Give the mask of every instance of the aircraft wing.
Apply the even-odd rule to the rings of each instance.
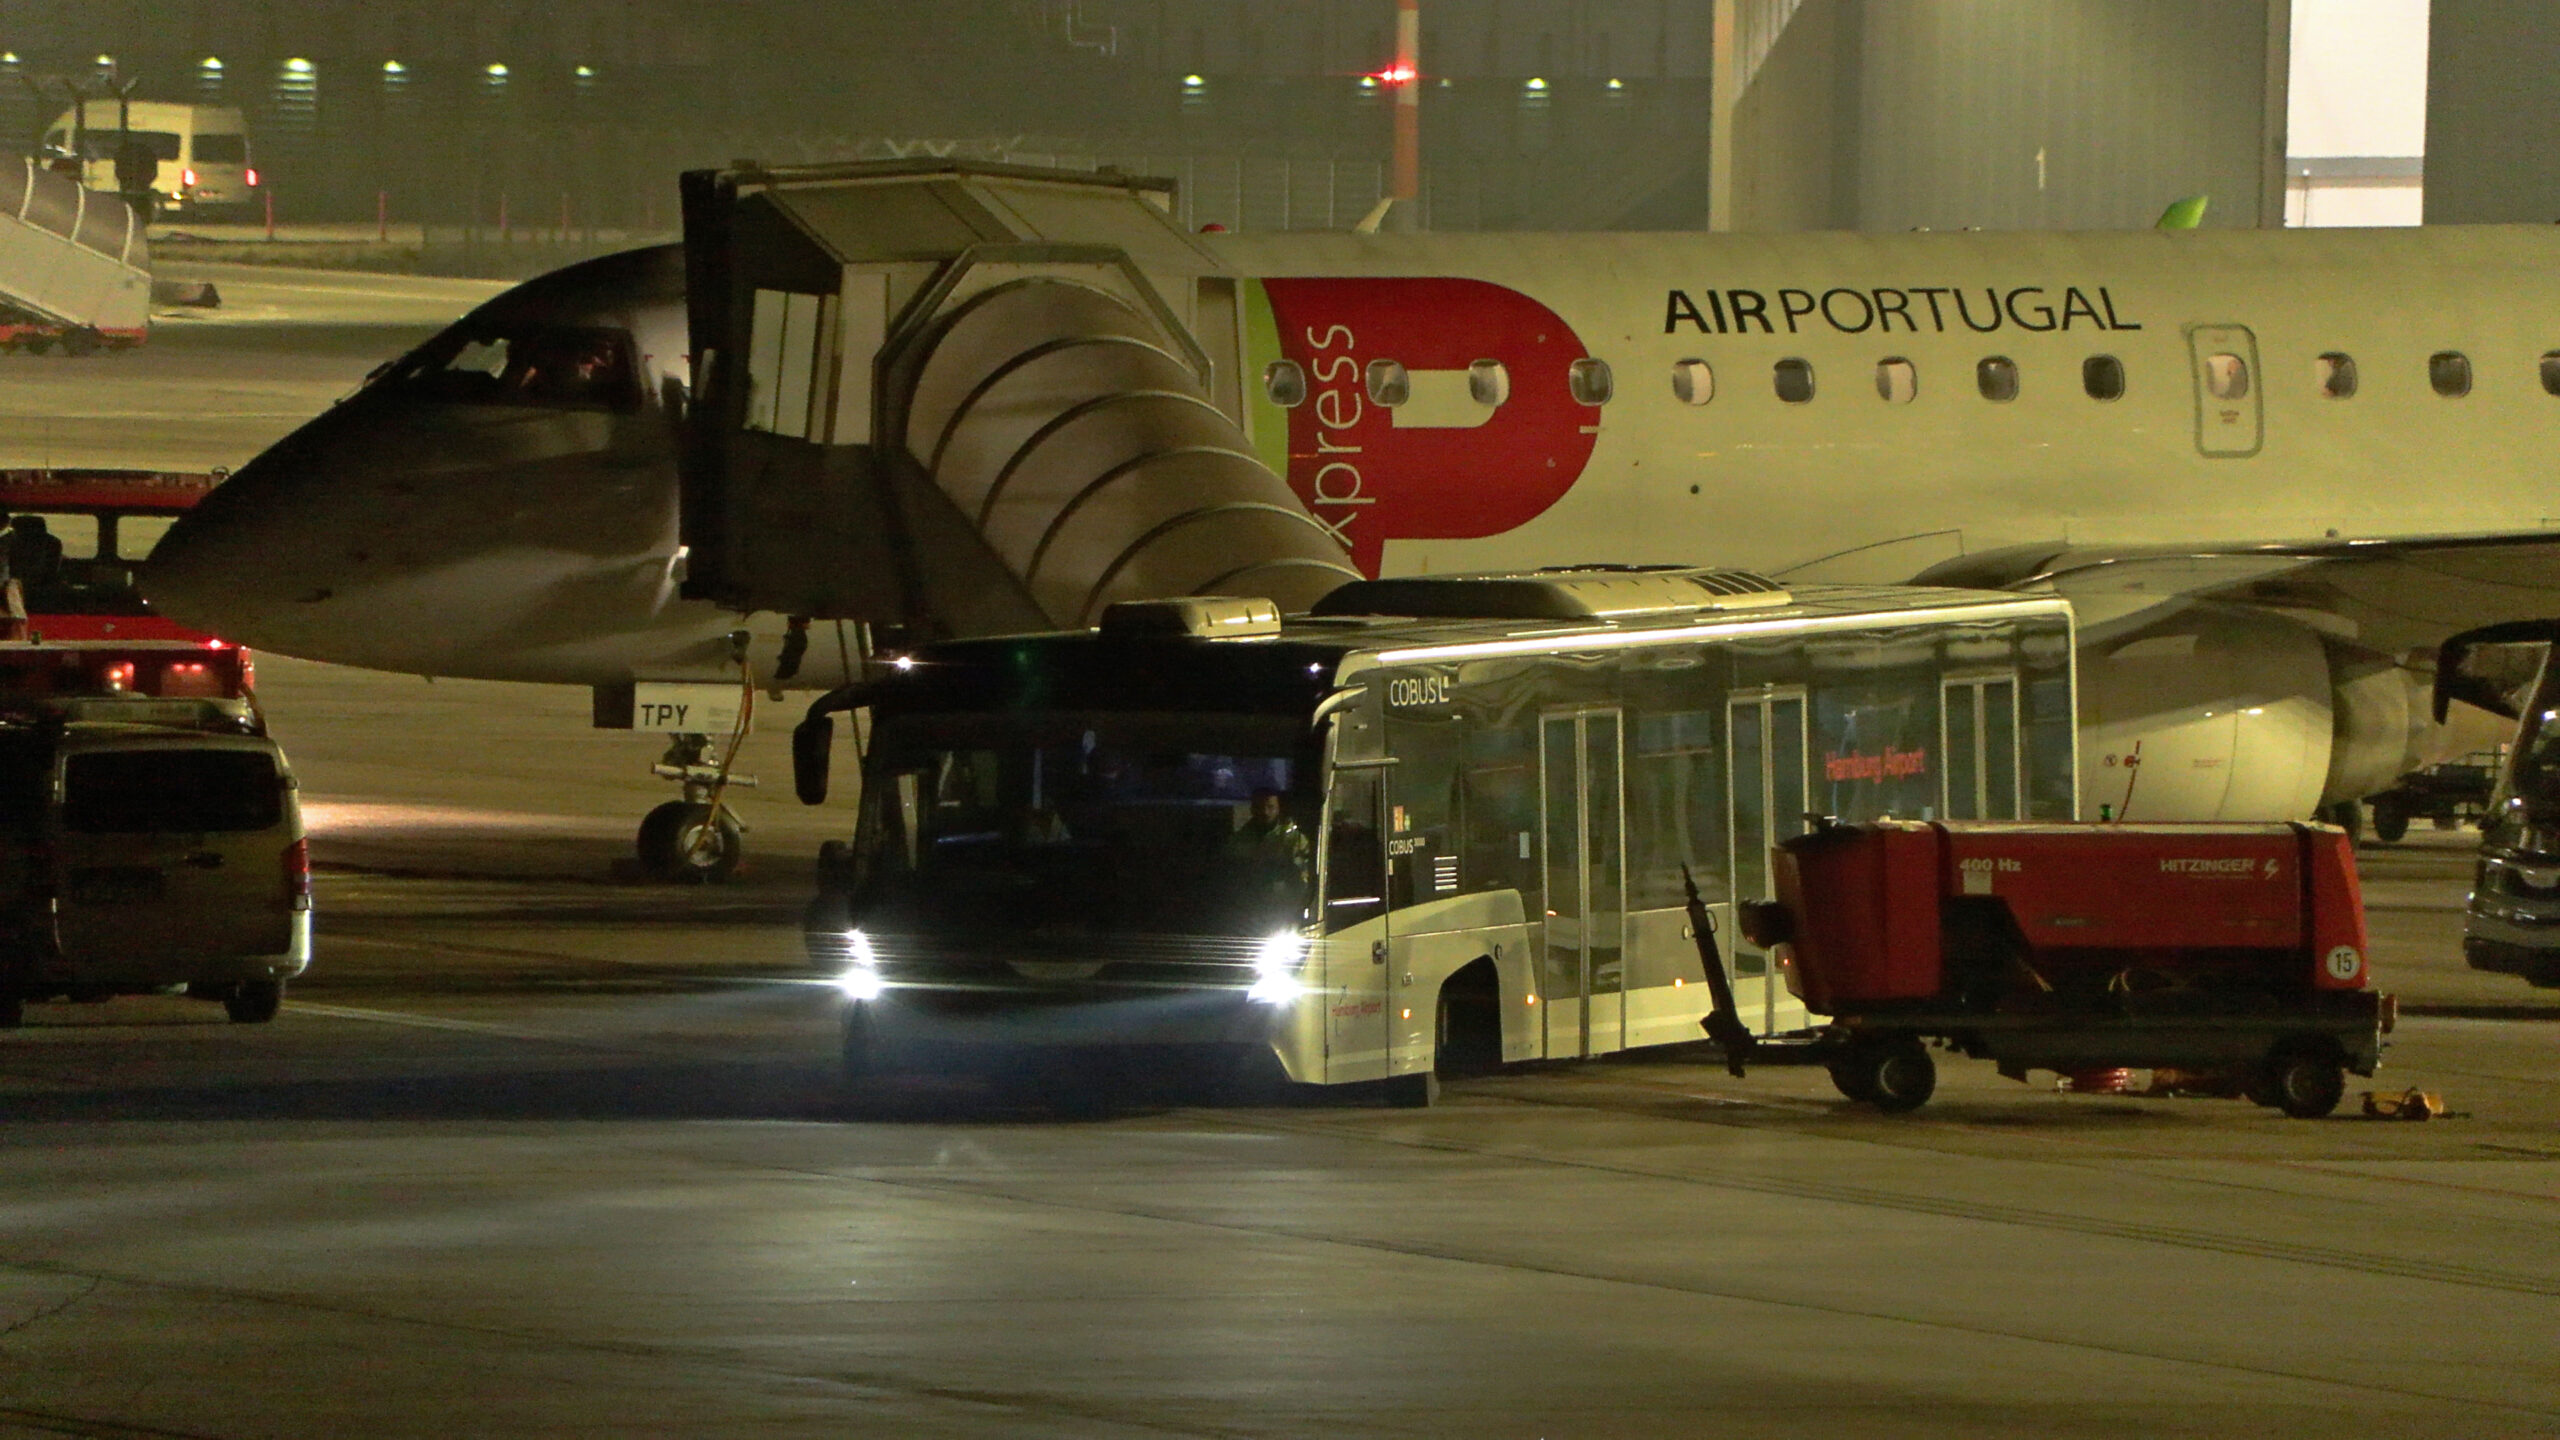
[[[2377,539],[2332,539],[2228,545],[2103,547],[2050,544],[2006,547],[1941,563],[1916,576],[1914,583],[2057,593],[2073,601],[2087,639],[2137,628],[2181,607],[2203,602],[2245,604],[2283,614],[2319,631],[2385,654],[2432,649],[2457,632],[2502,622],[2560,617],[2560,530]]]

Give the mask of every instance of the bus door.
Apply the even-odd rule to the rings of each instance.
[[[1806,744],[1806,700],[1802,691],[1768,691],[1731,697],[1728,708],[1730,742],[1728,786],[1734,901],[1776,898],[1769,854],[1775,844],[1805,832],[1808,798]],[[1763,1003],[1763,1031],[1773,1028],[1778,999],[1777,979],[1765,953],[1749,945],[1734,926],[1727,939],[1738,1005],[1747,1005],[1755,996]]]
[[[1545,933],[1540,1002],[1545,1024],[1545,1055],[1556,1058],[1607,1053],[1624,1047],[1623,935],[1625,926],[1622,718],[1616,709],[1546,715],[1542,720],[1541,749]]]
[[[1323,1007],[1327,1082],[1333,1083],[1386,1078],[1390,1042],[1388,914],[1388,875],[1384,825],[1388,762],[1337,762],[1327,801],[1321,857],[1323,962],[1320,998]]]
[[[1942,682],[1941,743],[1943,787],[1941,815],[1948,820],[2004,820],[2024,818],[2019,781],[2018,688],[2014,675],[1947,678]]]

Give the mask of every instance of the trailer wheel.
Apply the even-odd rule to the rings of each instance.
[[[1923,1106],[1935,1091],[1935,1062],[1918,1037],[1905,1035],[1863,1042],[1844,1063],[1861,1093],[1853,1095],[1887,1113],[1905,1113]],[[1848,1083],[1841,1084],[1844,1093],[1850,1093]]]
[[[1833,1083],[1842,1095],[1853,1102],[1870,1103],[1874,1097],[1867,1083],[1869,1077],[1864,1068],[1853,1059],[1844,1059],[1828,1065],[1827,1069]]]
[[[2267,1060],[2267,1085],[2277,1105],[2286,1115],[2300,1119],[2323,1118],[2333,1112],[2344,1096],[2347,1069],[2334,1044],[2321,1039],[2302,1037],[2280,1043]]]
[[[229,1020],[234,1023],[259,1024],[272,1021],[279,1012],[285,984],[278,980],[241,981],[222,1002]]]
[[[2375,800],[2370,807],[2370,819],[2375,837],[2385,843],[2397,843],[2404,839],[2408,830],[2411,817],[2405,808],[2397,802],[2386,800]]]

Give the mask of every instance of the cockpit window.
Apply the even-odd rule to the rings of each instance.
[[[628,411],[637,408],[640,393],[630,336],[625,331],[601,328],[529,327],[521,329],[456,329],[436,339],[384,373],[379,383],[426,398],[462,403]]]

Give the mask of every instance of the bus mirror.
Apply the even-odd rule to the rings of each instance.
[[[833,728],[831,715],[816,715],[804,720],[793,731],[793,768],[795,791],[803,805],[817,806],[824,803],[828,795]]]
[[[2475,651],[2485,647],[2535,645],[2547,647],[2560,640],[2560,620],[2532,620],[2494,624],[2452,636],[2439,646],[2431,709],[2437,724],[2445,723],[2451,703],[2458,699],[2506,720],[2518,719],[2521,711],[2512,697],[2531,676],[2490,662],[2475,664]],[[2511,673],[2496,673],[2504,667]]]

